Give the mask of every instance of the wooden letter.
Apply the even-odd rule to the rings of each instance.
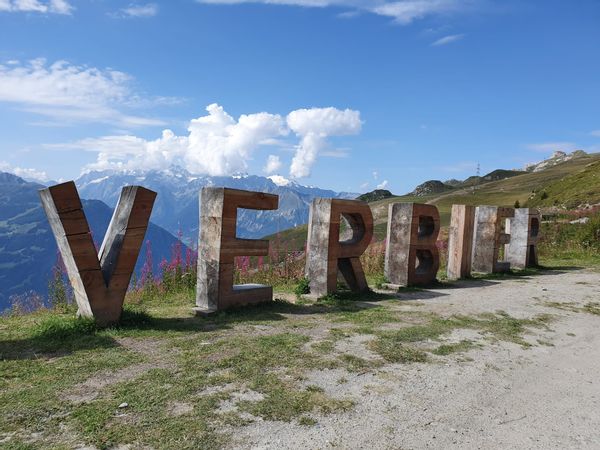
[[[253,304],[272,300],[272,286],[254,284],[234,285],[234,260],[236,256],[264,256],[268,254],[268,240],[242,239],[236,238],[237,208],[261,210],[273,210],[278,208],[278,195],[224,188],[204,187],[201,192],[200,205],[200,221],[196,305],[196,313],[207,314],[234,306]]]
[[[385,276],[391,285],[396,286],[421,285],[429,284],[435,280],[439,266],[439,254],[436,243],[440,228],[439,213],[437,207],[432,205],[409,203],[394,203],[389,205],[385,263]]]
[[[307,254],[305,273],[310,282],[310,290],[312,295],[321,296],[335,292],[339,271],[352,291],[363,291],[368,290],[368,285],[359,259],[371,242],[373,235],[373,219],[371,209],[365,201],[317,198],[312,201],[309,219]],[[352,235],[348,240],[340,241],[340,228],[342,215],[351,227]]]
[[[457,279],[469,277],[471,273],[471,264],[475,207],[467,205],[452,205],[451,220],[449,229],[448,252],[447,273],[448,279]]]
[[[40,197],[72,285],[80,316],[93,317],[99,325],[104,326],[116,323],[120,318],[124,299],[139,253],[146,232],[156,193],[139,186],[124,186],[98,255],[96,250],[75,184],[72,181],[40,190]]]
[[[514,217],[514,208],[490,206],[477,206],[475,213],[475,221],[473,243],[472,270],[476,272],[487,273],[504,272],[510,270],[510,262],[503,260],[499,261],[501,247],[510,242],[510,235],[506,234],[506,219]]]
[[[537,248],[540,226],[540,214],[538,210],[526,208],[517,208],[515,212],[514,218],[508,220],[507,227],[507,231],[510,235],[510,243],[505,246],[506,259],[510,262],[511,266],[521,269],[528,267],[538,266]]]

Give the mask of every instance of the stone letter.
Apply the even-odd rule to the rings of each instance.
[[[471,264],[475,207],[468,205],[452,205],[451,220],[449,229],[448,252],[447,273],[448,279],[457,279],[469,277],[471,273]]]
[[[99,252],[97,253],[75,184],[71,181],[40,190],[40,197],[68,274],[78,307],[78,316],[93,317],[99,325],[104,326],[116,323],[120,318],[124,299],[139,253],[146,231],[156,195],[153,191],[137,186],[128,186],[123,188]]]
[[[440,228],[439,213],[437,207],[432,205],[409,203],[394,203],[389,205],[385,262],[385,276],[390,284],[401,286],[429,284],[435,280],[439,266],[439,254],[436,243]]]
[[[510,235],[510,243],[505,246],[506,259],[510,262],[511,266],[517,268],[521,269],[538,265],[537,248],[540,226],[540,214],[538,210],[526,208],[517,208],[515,212],[514,218],[508,220],[507,227],[507,231]]]
[[[373,235],[373,219],[371,210],[367,203],[361,201],[351,200],[317,198],[312,201],[310,212],[308,233],[307,254],[305,273],[310,282],[310,290],[312,295],[321,296],[335,292],[338,278],[338,270],[342,275],[350,289],[356,292],[368,290],[368,285],[359,259],[371,242]],[[352,235],[348,240],[340,241],[340,228],[342,215],[351,227]]]
[[[201,190],[200,205],[200,223],[197,279],[196,312],[202,314],[208,314],[231,307],[258,303],[272,300],[273,292],[271,286],[254,284],[234,285],[234,260],[236,256],[264,256],[268,254],[268,240],[240,239],[236,237],[237,209],[242,208],[261,210],[273,210],[278,208],[278,195],[225,188],[206,187]]]
[[[475,221],[473,243],[472,269],[474,272],[487,273],[503,272],[510,270],[510,264],[507,260],[499,261],[501,246],[510,242],[510,235],[506,234],[505,225],[506,219],[514,217],[514,208],[490,206],[477,206],[475,213]]]

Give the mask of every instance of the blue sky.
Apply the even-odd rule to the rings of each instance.
[[[301,183],[340,190],[367,191],[379,185],[403,194],[425,179],[467,178],[480,163],[482,173],[498,168],[513,168],[545,158],[554,150],[600,151],[600,2],[593,0],[560,1],[424,0],[285,0],[268,3],[232,0],[152,2],[53,0],[0,0],[0,169],[31,177],[71,180],[90,168],[163,168],[176,163],[196,173],[225,174],[242,171],[297,179]]]

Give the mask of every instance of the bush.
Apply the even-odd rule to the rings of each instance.
[[[592,216],[588,222],[579,226],[576,233],[576,240],[583,248],[588,249],[600,249],[600,214],[595,214],[597,215]]]
[[[306,277],[302,277],[299,281],[294,290],[294,293],[299,297],[303,295],[311,293],[310,292],[310,282],[308,278]]]

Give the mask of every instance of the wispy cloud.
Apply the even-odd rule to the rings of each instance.
[[[434,46],[440,46],[447,45],[451,43],[456,42],[464,38],[464,34],[455,34],[451,35],[448,35],[441,38],[435,41],[430,45]]]
[[[131,4],[129,7],[120,9],[117,16],[121,17],[138,18],[147,18],[156,16],[158,14],[159,8],[157,4],[153,3],[149,3],[147,4]]]
[[[282,163],[278,155],[269,155],[265,166],[263,170],[269,175],[276,173],[281,167]]]
[[[600,130],[595,130],[590,132],[590,135],[596,137],[600,137]]]
[[[49,65],[44,59],[36,59],[26,63],[14,62],[0,66],[0,102],[11,103],[21,110],[45,117],[59,123],[75,123],[88,122],[107,123],[127,127],[164,125],[163,120],[132,114],[137,109],[146,108],[152,105],[164,105],[177,100],[164,97],[149,98],[134,91],[132,87],[132,77],[125,73],[111,69],[100,69],[91,67],[74,65],[64,61],[58,61]]]
[[[72,13],[73,8],[71,4],[65,0],[51,0],[47,1],[31,0],[0,0],[0,12],[24,12],[47,13],[68,15]]]
[[[571,152],[577,149],[576,143],[571,142],[545,142],[541,143],[530,144],[526,146],[530,150],[541,153],[548,153],[552,152],[557,151]]]
[[[46,172],[31,168],[14,167],[8,163],[4,161],[0,161],[0,171],[8,172],[28,180],[33,180],[43,182],[50,180]]]
[[[398,0],[394,1],[376,0],[195,0],[199,3],[229,5],[233,4],[254,3],[308,7],[344,7],[350,9],[340,14],[339,17],[346,18],[353,17],[362,11],[391,18],[397,23],[404,25],[409,24],[416,20],[432,16],[446,15],[465,12],[472,9],[482,1],[480,0]]]

